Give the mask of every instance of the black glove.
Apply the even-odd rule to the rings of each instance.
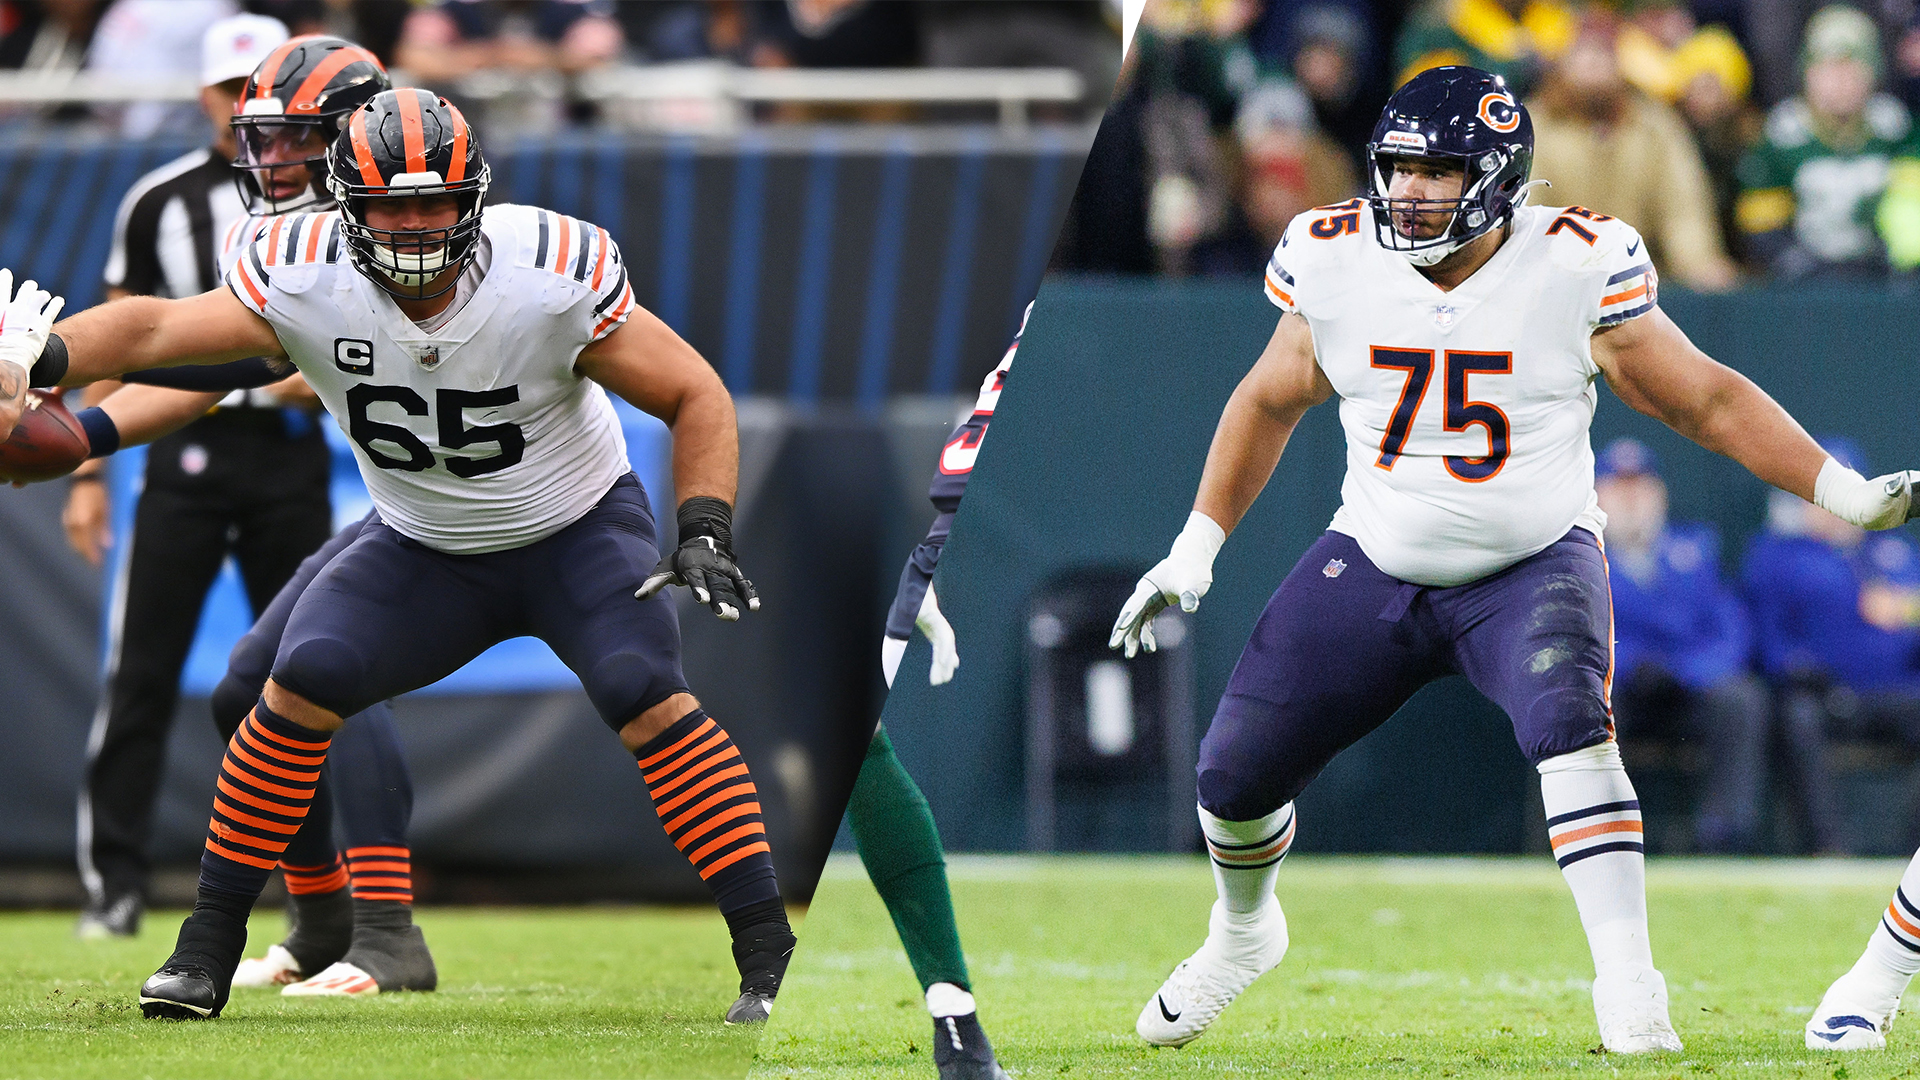
[[[752,584],[737,568],[731,546],[731,508],[724,500],[697,495],[684,501],[676,512],[680,542],[678,548],[666,555],[634,595],[637,600],[649,599],[669,584],[689,586],[698,602],[708,605],[722,620],[736,621],[743,610],[758,610],[760,601]]]

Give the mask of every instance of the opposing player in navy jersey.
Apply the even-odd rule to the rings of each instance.
[[[666,831],[708,885],[730,928],[742,983],[729,1022],[765,1020],[793,946],[751,774],[725,731],[701,710],[680,670],[677,617],[660,590],[684,583],[721,618],[736,619],[758,599],[733,559],[730,518],[739,457],[732,402],[710,365],[635,302],[619,252],[603,228],[529,206],[483,206],[489,174],[476,137],[456,108],[424,90],[383,92],[351,116],[328,153],[331,211],[275,217],[228,274],[227,288],[180,300],[126,299],[71,317],[47,343],[66,350],[71,384],[151,367],[283,356],[296,365],[351,438],[379,516],[320,571],[292,608],[263,692],[228,748],[202,862],[199,898],[173,954],[140,993],[146,1015],[185,1018],[219,1015],[244,943],[247,916],[287,840],[307,815],[330,740],[346,715],[449,674],[497,641],[525,634],[542,637],[581,678],[591,701],[637,759]],[[673,433],[680,547],[660,556],[646,494],[628,469],[622,433],[603,386],[665,420]]]
[[[1892,528],[1912,516],[1911,472],[1869,481],[1834,461],[1764,391],[1696,349],[1656,304],[1656,277],[1638,232],[1603,213],[1527,205],[1532,122],[1498,77],[1467,67],[1439,67],[1417,76],[1392,96],[1373,133],[1368,197],[1308,212],[1292,221],[1267,270],[1266,294],[1283,312],[1271,340],[1224,408],[1187,526],[1119,613],[1111,643],[1130,654],[1153,645],[1151,618],[1172,603],[1192,612],[1211,584],[1213,557],[1268,480],[1300,415],[1336,393],[1348,451],[1341,509],[1273,596],[1246,645],[1202,744],[1198,764],[1199,813],[1219,892],[1206,941],[1145,1004],[1136,1027],[1148,1042],[1177,1046],[1198,1037],[1239,993],[1283,958],[1289,937],[1273,884],[1296,830],[1292,801],[1334,756],[1386,720],[1425,683],[1460,673],[1508,713],[1523,751],[1540,775],[1551,845],[1574,896],[1595,964],[1593,998],[1603,1047],[1618,1053],[1681,1049],[1648,938],[1640,809],[1612,736],[1610,603],[1588,432],[1602,376],[1624,401],[1779,486],[1866,528]]]
[[[933,1058],[943,1080],[1001,1080],[1005,1077],[979,1020],[955,920],[940,838],[926,798],[898,760],[885,729],[877,726],[848,802],[848,820],[867,873],[886,904],[921,986],[935,1027]],[[971,414],[953,432],[944,447],[928,494],[938,513],[926,536],[909,556],[888,615],[882,645],[883,671],[891,687],[912,633],[917,627],[932,643],[931,685],[943,685],[952,679],[959,663],[954,632],[939,608],[931,580],[1021,339],[1018,333],[998,365],[986,378]]]

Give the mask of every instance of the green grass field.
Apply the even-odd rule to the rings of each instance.
[[[134,1002],[138,985],[169,953],[182,912],[152,913],[138,940],[106,942],[75,941],[71,913],[0,914],[0,1076],[81,1078],[560,1077],[740,1077],[747,1070],[757,1033],[724,1027],[720,1019],[737,988],[724,924],[711,909],[605,907],[577,909],[427,909],[419,917],[440,968],[440,990],[429,994],[399,994],[358,1000],[286,999],[271,991],[239,991],[218,1021],[189,1023],[145,1021]],[[256,914],[253,955],[285,929],[276,912]]]
[[[1570,895],[1549,859],[1289,859],[1279,879],[1293,944],[1282,967],[1262,978],[1198,1041],[1181,1050],[1150,1049],[1133,1034],[1134,1018],[1169,970],[1203,940],[1212,880],[1201,858],[955,859],[952,876],[985,1024],[1007,1068],[1019,1077],[1426,1076],[1816,1077],[1846,1080],[1920,1075],[1920,1021],[1896,1024],[1889,1053],[1820,1057],[1803,1049],[1801,1028],[1828,983],[1855,960],[1902,870],[1898,862],[1652,860],[1648,873],[1654,953],[1670,984],[1673,1019],[1688,1048],[1684,1054],[1625,1059],[1599,1053],[1588,988],[1592,968]],[[856,863],[837,857],[822,884],[774,1019],[758,1051],[755,1077],[931,1077],[929,1024],[887,917]]]

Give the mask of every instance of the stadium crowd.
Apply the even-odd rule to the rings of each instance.
[[[1719,292],[1747,279],[1880,278],[1920,268],[1920,148],[1912,118],[1920,103],[1920,8],[1909,0],[1853,5],[1804,0],[1421,0],[1407,5],[1351,0],[1160,0],[1149,5],[1094,154],[1112,160],[1088,174],[1109,179],[1081,195],[1060,261],[1062,269],[1133,274],[1257,274],[1288,220],[1301,210],[1344,200],[1362,190],[1363,147],[1387,95],[1422,69],[1466,63],[1501,74],[1529,107],[1537,129],[1533,177],[1553,183],[1548,202],[1583,206],[1629,220],[1643,233],[1667,284]]]
[[[201,34],[218,19],[243,12],[275,17],[296,34],[323,33],[362,43],[390,69],[399,83],[435,89],[495,128],[622,122],[630,115],[602,107],[580,76],[621,67],[704,63],[756,68],[1062,68],[1079,72],[1087,92],[1079,105],[1056,108],[1054,119],[1093,120],[1117,74],[1120,12],[1117,0],[935,0],[918,4],[887,0],[464,0],[0,0],[0,71],[191,77]],[[839,110],[769,103],[758,116],[771,121],[972,119],[971,113],[878,106]],[[144,103],[106,113],[123,134],[139,136],[163,130],[197,134],[204,124],[193,104]],[[62,118],[85,119],[88,111],[69,108]]]

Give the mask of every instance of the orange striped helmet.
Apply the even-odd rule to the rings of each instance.
[[[460,271],[475,257],[490,174],[477,138],[459,110],[444,99],[419,88],[383,92],[352,113],[328,152],[328,185],[342,213],[342,227],[354,263],[375,282],[397,297],[427,299],[455,287]],[[452,196],[458,215],[449,226],[424,229],[374,229],[367,222],[367,208],[373,199]]]
[[[368,50],[338,37],[307,35],[290,39],[267,56],[247,80],[231,122],[237,141],[236,181],[251,213],[278,213],[307,208],[325,197],[323,160],[345,117],[378,93],[391,89],[391,80],[378,59]]]

